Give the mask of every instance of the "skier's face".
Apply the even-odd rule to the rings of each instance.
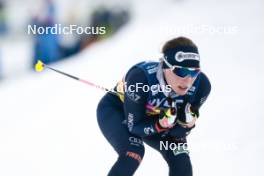
[[[175,75],[171,69],[164,69],[164,75],[167,82],[176,93],[180,95],[185,95],[187,92],[191,87],[196,78],[194,78],[190,76],[182,77]]]

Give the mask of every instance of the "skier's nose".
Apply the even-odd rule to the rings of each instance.
[[[192,81],[192,77],[189,75],[186,76],[182,79],[186,82],[191,82]]]

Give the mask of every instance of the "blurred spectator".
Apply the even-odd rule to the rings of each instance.
[[[2,58],[1,47],[0,50],[0,82],[3,76],[2,75]]]
[[[106,34],[104,35],[88,35],[82,36],[81,44],[81,48],[87,47],[88,46],[97,41],[111,36],[116,32],[125,24],[129,21],[130,16],[128,10],[125,10],[121,8],[115,10],[111,9],[109,9],[102,7],[100,7],[96,9],[95,10],[92,14],[91,18],[91,22],[89,26],[98,27],[102,26],[106,27]]]
[[[3,0],[0,0],[0,35],[5,34],[7,31],[6,19],[5,4]]]
[[[79,52],[81,48],[80,47],[80,41],[81,36],[76,33],[71,33],[73,34],[62,34],[60,38],[60,42],[61,56],[65,58],[66,58],[70,56]],[[69,26],[73,24],[77,25],[78,22],[76,12],[72,10],[67,12],[68,15],[67,16],[66,26]]]
[[[40,59],[45,63],[49,63],[57,61],[61,58],[60,53],[60,48],[59,43],[58,34],[52,34],[50,30],[48,30],[48,31],[42,34],[35,34],[34,37],[34,56],[32,65],[34,66],[35,63]],[[56,10],[55,5],[52,0],[45,0],[46,4],[45,2],[46,7],[44,9],[44,13],[42,10],[39,15],[32,20],[33,25],[36,25],[37,29],[39,27],[45,27],[43,28],[49,27],[53,27],[55,23],[55,12]],[[46,14],[43,16],[41,15]]]
[[[75,44],[71,43],[71,45],[70,46],[66,46],[62,44],[61,45],[61,52],[64,58],[74,54],[98,41],[102,39],[110,37],[128,21],[130,16],[128,10],[121,9],[121,8],[116,10],[104,8],[105,7],[97,7],[99,8],[95,9],[90,18],[85,26],[96,27],[106,27],[106,34],[102,35],[96,34],[83,34],[80,36],[75,36]],[[68,38],[70,38],[69,35]]]
[[[34,37],[34,52],[33,67],[37,60],[41,59],[43,62],[48,63],[54,62],[59,60],[60,58],[60,52],[58,36],[57,34],[51,34],[49,30],[48,33],[40,34],[36,34]],[[35,22],[35,25],[37,26],[48,27],[52,27],[54,24],[50,21],[48,20],[44,22]]]

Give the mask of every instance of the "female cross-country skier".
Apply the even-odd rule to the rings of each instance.
[[[197,47],[190,39],[183,37],[179,37],[166,42],[162,49],[163,56],[159,62],[142,62],[132,66],[126,74],[123,80],[118,83],[114,90],[115,94],[108,92],[101,100],[97,108],[97,118],[100,129],[107,140],[118,154],[118,158],[107,175],[110,176],[132,176],[135,172],[143,159],[144,153],[144,143],[157,150],[163,157],[167,163],[169,168],[169,176],[192,176],[192,167],[187,146],[186,137],[195,126],[195,123],[199,116],[199,110],[202,104],[206,101],[211,89],[210,83],[206,75],[202,71],[200,67],[200,58]],[[172,145],[177,146],[172,149],[167,147]]]

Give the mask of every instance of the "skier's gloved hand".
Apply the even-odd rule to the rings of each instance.
[[[176,123],[177,116],[177,112],[176,103],[171,100],[173,99],[168,98],[168,100],[170,107],[166,109],[162,109],[160,112],[158,121],[156,125],[156,129],[159,131],[166,131],[168,129],[172,128]]]
[[[155,126],[158,132],[162,132],[167,130],[173,127],[176,123],[177,116],[176,109],[177,108],[169,108],[165,110],[161,110],[158,121]]]
[[[165,110],[161,110],[161,112],[159,118],[159,125],[163,128],[171,128],[175,125],[177,116],[176,109],[176,107],[172,107],[170,108],[169,108]]]
[[[192,128],[195,124],[196,121],[198,117],[198,111],[195,111],[191,105],[190,103],[187,103],[184,110],[184,113],[182,113],[181,117],[177,119],[177,123],[183,127],[186,128]]]

